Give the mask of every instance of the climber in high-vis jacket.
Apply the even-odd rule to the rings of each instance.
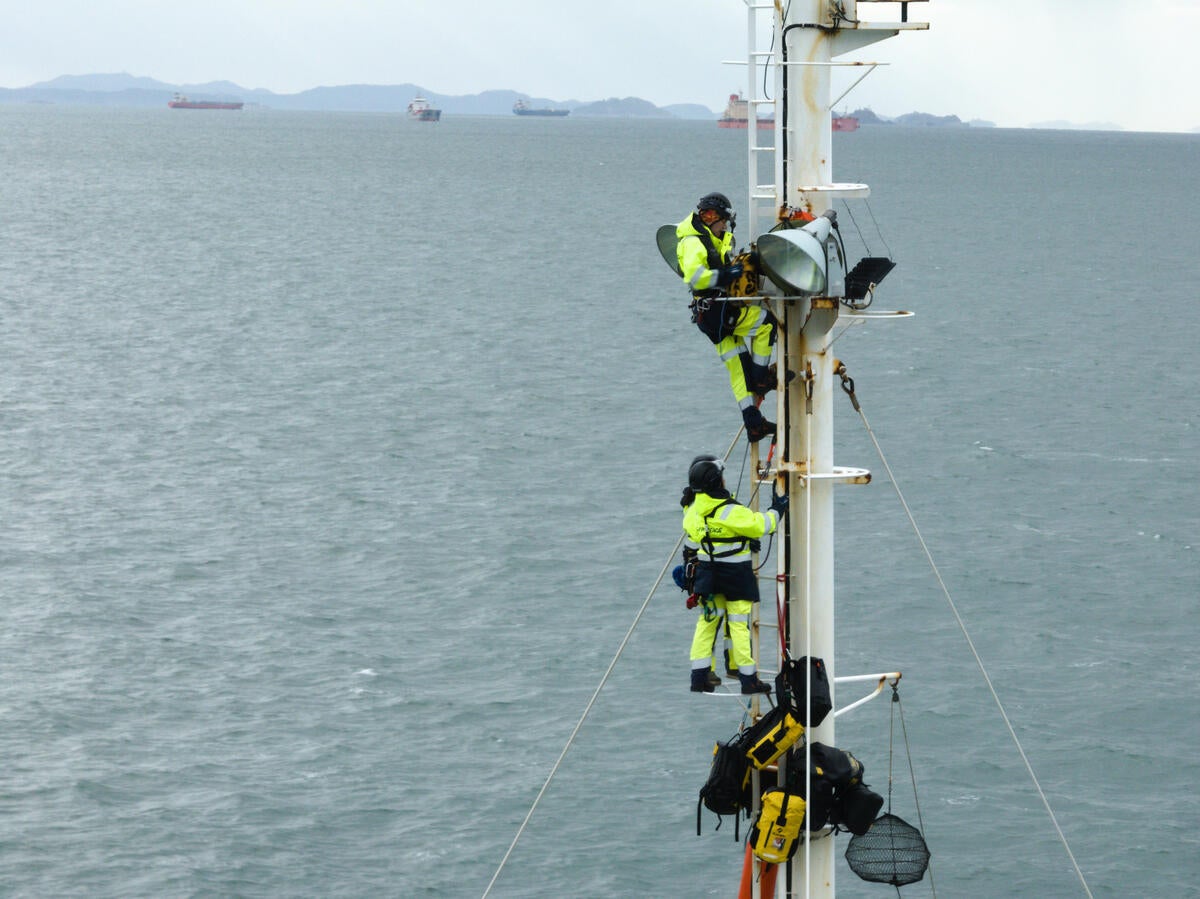
[[[699,200],[695,211],[676,226],[677,260],[682,277],[692,292],[692,321],[711,340],[728,371],[732,390],[741,412],[749,441],[755,442],[775,433],[776,425],[765,419],[758,407],[763,396],[776,386],[775,372],[770,366],[772,347],[777,331],[775,318],[766,308],[730,297],[729,290],[743,273],[743,266],[733,260],[735,214],[727,197],[719,193],[709,193]]]
[[[760,597],[751,555],[762,537],[775,533],[788,505],[787,495],[774,495],[768,511],[761,514],[737,502],[725,487],[722,460],[713,455],[700,455],[691,464],[682,502],[684,506],[683,527],[685,534],[683,561],[689,589],[700,597],[701,616],[696,625],[690,651],[692,692],[714,692],[709,677],[714,641],[722,616],[726,616],[730,642],[730,663],[737,669],[742,694],[769,693],[771,688],[758,678],[756,662],[752,653],[749,625],[753,605]]]

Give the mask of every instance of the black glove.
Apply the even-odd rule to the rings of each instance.
[[[789,505],[789,500],[786,494],[774,494],[769,508],[777,513],[781,519],[786,513]]]
[[[718,270],[717,286],[721,288],[727,288],[743,273],[743,266],[739,264],[729,265]]]
[[[757,269],[759,266],[759,255],[757,250],[751,250],[747,255],[747,262],[750,267]]]

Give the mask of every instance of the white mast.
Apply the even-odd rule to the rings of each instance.
[[[867,185],[833,182],[831,125],[833,72],[836,65],[867,66],[859,80],[872,70],[873,63],[836,63],[834,58],[905,30],[928,28],[926,23],[907,23],[907,2],[893,0],[887,8],[900,8],[900,22],[858,22],[858,3],[890,2],[886,0],[791,0],[783,5],[745,0],[749,14],[749,121],[750,227],[755,238],[774,226],[784,206],[821,216],[838,198],[867,197]],[[866,472],[835,467],[833,444],[834,359],[829,347],[831,331],[837,321],[845,282],[831,270],[824,295],[771,299],[780,324],[778,372],[793,371],[796,379],[778,389],[778,461],[774,471],[791,499],[786,550],[779,558],[779,573],[785,580],[789,656],[824,659],[832,691],[834,678],[834,530],[833,490],[836,482],[864,482]],[[819,898],[835,896],[835,838],[819,836],[802,846],[778,878],[775,895]],[[760,146],[755,122],[763,106],[774,106],[776,125],[774,148]],[[758,51],[757,12],[770,13],[774,27],[769,50]],[[806,735],[808,740],[836,746],[833,714]],[[774,152],[775,184],[763,184],[758,174],[760,154]],[[773,98],[761,97],[764,66],[775,76]]]

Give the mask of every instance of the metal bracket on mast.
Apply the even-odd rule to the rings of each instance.
[[[818,481],[853,484],[868,484],[871,480],[871,474],[868,469],[851,467],[833,466],[831,471],[819,473],[809,473],[805,462],[796,462],[780,461],[772,472],[777,473],[794,473],[800,482],[802,487],[807,487],[809,482]]]
[[[902,676],[901,672],[896,671],[877,674],[857,675],[834,678],[836,684],[851,683],[877,680],[877,686],[872,692],[847,706],[835,710],[833,714],[835,718],[840,716],[864,704],[880,694],[886,682],[890,681],[893,687],[897,685]]]

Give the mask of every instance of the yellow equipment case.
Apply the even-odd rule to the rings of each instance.
[[[805,729],[790,711],[778,705],[743,733],[743,742],[748,746],[747,756],[751,764],[760,770],[773,763],[803,736]]]
[[[763,861],[774,864],[781,864],[789,860],[796,852],[805,815],[806,804],[804,799],[782,789],[774,788],[763,792],[760,813],[750,833],[749,841],[755,856]]]

